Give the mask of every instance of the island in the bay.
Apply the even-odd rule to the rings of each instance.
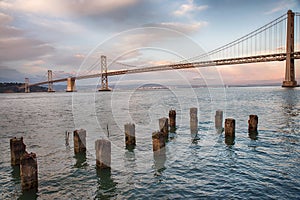
[[[24,83],[11,82],[9,83],[0,83],[0,93],[23,93],[24,91]],[[33,92],[47,92],[47,88],[46,87],[38,86],[32,86],[31,88],[30,86],[30,91]]]

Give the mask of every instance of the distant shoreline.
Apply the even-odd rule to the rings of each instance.
[[[24,83],[11,82],[9,83],[0,83],[0,93],[24,93]],[[38,86],[32,86],[34,87],[30,87],[30,92],[47,92],[48,89],[46,87]]]
[[[212,86],[200,85],[165,85],[147,84],[141,87],[140,85],[119,85],[116,90],[128,90],[135,89],[143,91],[148,90],[157,90],[175,88],[224,88],[245,87],[281,87],[281,84],[275,83],[271,83],[269,84],[248,84],[242,85],[244,84],[234,85],[216,85]],[[12,82],[8,83],[0,83],[0,93],[24,93],[24,83]],[[32,86],[34,87],[30,87],[30,92],[47,92],[48,88],[47,87],[39,86]],[[80,91],[91,91],[96,87],[91,85],[85,85],[87,86],[82,86],[77,88],[79,92]],[[56,85],[58,86],[54,86],[54,90],[58,92],[65,92],[63,88],[67,87],[63,85]],[[112,90],[114,90],[116,86],[112,85]]]

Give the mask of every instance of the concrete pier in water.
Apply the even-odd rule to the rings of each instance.
[[[159,128],[160,132],[161,132],[163,133],[165,138],[168,139],[169,131],[169,129],[168,118],[160,118],[159,121]]]
[[[128,123],[130,124],[126,124],[124,125],[125,133],[125,141],[126,147],[134,147],[136,145],[135,130],[135,124],[132,124]]]
[[[257,115],[249,115],[248,126],[248,132],[251,133],[257,133],[258,117]]]
[[[15,138],[10,139],[10,143],[11,159],[11,165],[19,165],[20,163],[21,158],[26,152],[26,146],[23,142],[23,137],[19,138],[13,137]]]
[[[226,118],[228,119],[225,119],[225,137],[233,137],[234,139],[235,135],[235,119],[230,118]]]
[[[102,139],[100,139],[95,141],[96,159],[96,166],[101,169],[108,168],[112,167],[111,166],[111,142],[108,140]]]
[[[176,126],[176,111],[174,110],[170,110],[169,113],[169,122],[170,132],[175,132]]]
[[[71,77],[67,78],[67,88],[66,92],[76,92],[75,82],[75,78],[69,78]]]
[[[228,119],[225,119],[225,123],[224,127],[225,131],[225,143],[228,145],[232,145],[234,144],[235,136],[235,119],[230,118],[226,118]]]
[[[221,133],[222,132],[223,124],[223,111],[221,110],[217,110],[215,116],[215,127],[218,133]]]
[[[163,132],[158,131],[153,133],[152,132],[152,137],[153,151],[157,151],[165,147],[165,143],[166,143],[165,137]]]
[[[38,170],[36,154],[34,153],[29,153],[31,154],[26,153],[22,156],[20,166],[20,170],[21,184],[22,190],[29,190],[33,189],[37,190],[38,186]]]
[[[73,134],[74,147],[74,151],[75,153],[86,152],[86,130],[82,129],[78,130],[75,130]]]

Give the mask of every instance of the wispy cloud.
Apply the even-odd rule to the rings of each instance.
[[[198,5],[194,4],[194,1],[192,0],[187,0],[189,1],[185,4],[183,4],[179,7],[180,8],[176,10],[172,13],[176,16],[183,16],[192,12],[197,11],[202,11],[207,9],[208,7],[208,5],[204,5],[196,6]]]
[[[157,27],[166,28],[178,31],[185,34],[189,34],[194,33],[198,31],[202,28],[208,25],[208,22],[204,21],[200,22],[185,23],[175,22],[169,22],[155,23],[144,25],[147,27]]]

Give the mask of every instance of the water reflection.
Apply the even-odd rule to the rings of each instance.
[[[134,153],[135,145],[126,145],[126,150],[128,150],[128,152]]]
[[[235,144],[235,137],[226,136],[225,139],[225,144],[229,146],[231,146]]]
[[[192,132],[191,136],[193,145],[194,144],[198,144],[198,140],[200,140],[200,138],[198,134],[198,133],[193,134]]]
[[[134,188],[135,184],[134,186],[135,180],[134,175],[136,171],[136,167],[137,167],[135,160],[136,160],[135,154],[133,150],[131,151],[127,150],[129,151],[125,151],[124,161],[125,165],[126,177],[123,178],[126,179],[126,184],[127,182],[128,186]]]
[[[251,133],[250,131],[248,135],[251,140],[257,140],[258,139],[257,135],[258,137],[258,132],[256,131],[252,131]]]
[[[37,191],[37,189],[31,189],[33,190],[23,191],[19,198],[19,200],[34,200],[38,198]]]
[[[282,101],[283,115],[284,120],[287,130],[288,128],[289,133],[295,133],[299,128],[299,122],[297,122],[296,117],[299,116],[299,108],[297,108],[298,100],[298,95],[299,91],[295,89],[290,89],[286,88],[283,92],[282,94],[282,98],[283,102]]]
[[[153,152],[154,162],[154,164],[156,171],[155,175],[159,175],[166,169],[165,165],[166,159],[166,148],[162,148],[162,149]]]
[[[110,199],[115,196],[116,186],[117,185],[111,177],[111,169],[109,168],[102,169],[98,168],[97,167],[96,171],[98,179],[97,184],[98,182],[98,187],[96,197],[96,199]]]
[[[76,160],[76,162],[74,166],[76,168],[82,168],[88,166],[87,162],[86,161],[86,152],[79,152],[81,153],[76,153],[74,157]]]
[[[170,131],[169,136],[170,141],[171,141],[175,140],[177,135],[176,132],[171,132]]]
[[[170,128],[169,132],[172,133],[176,133],[177,128],[175,127],[170,127]]]

